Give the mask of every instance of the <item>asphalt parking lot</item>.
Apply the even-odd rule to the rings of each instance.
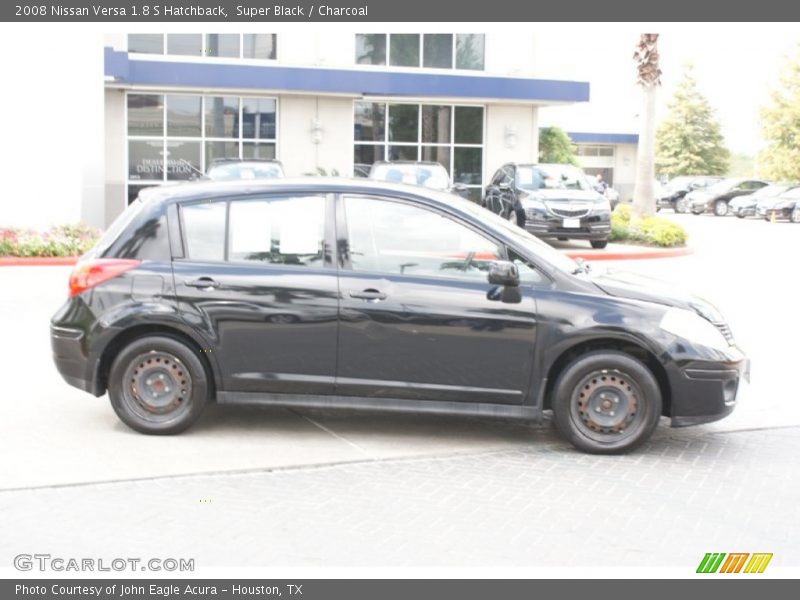
[[[3,393],[0,442],[0,568],[22,550],[126,556],[133,552],[196,556],[201,565],[545,565],[626,564],[694,567],[706,551],[774,551],[774,565],[800,565],[795,509],[800,499],[800,485],[792,475],[800,445],[797,389],[793,379],[800,336],[795,259],[800,249],[800,225],[665,213],[688,227],[694,253],[687,257],[594,264],[594,268],[625,268],[694,290],[714,302],[728,318],[737,340],[753,360],[752,383],[744,386],[736,412],[724,422],[674,431],[664,424],[641,452],[625,457],[593,457],[579,454],[556,437],[548,421],[538,425],[464,418],[213,407],[191,431],[176,437],[142,437],[119,423],[105,398],[96,399],[64,384],[51,364],[47,322],[66,293],[67,267],[0,268]],[[559,246],[584,248],[585,242]]]

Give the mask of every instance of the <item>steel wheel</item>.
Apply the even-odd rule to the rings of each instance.
[[[557,379],[552,392],[551,401],[556,428],[569,442],[582,451],[598,454],[613,454],[629,452],[647,440],[655,429],[662,410],[661,392],[658,383],[649,368],[639,360],[628,354],[613,350],[597,350],[578,357],[566,366]]]
[[[192,378],[188,370],[179,359],[170,353],[161,351],[152,351],[138,355],[130,364],[123,375],[123,398],[132,412],[142,419],[154,422],[161,422],[178,418],[189,409],[192,393]]]
[[[118,353],[110,369],[108,386],[109,398],[115,412],[126,425],[140,432],[152,434],[169,434],[181,432],[198,419],[213,392],[206,367],[197,352],[175,338],[164,335],[158,335],[139,338],[131,342]]]
[[[605,369],[589,373],[574,390],[571,400],[571,414],[574,424],[585,436],[600,442],[608,442],[610,437],[621,440],[635,432],[637,427],[643,422],[644,412],[637,411],[642,392],[630,376],[616,369],[611,370]]]

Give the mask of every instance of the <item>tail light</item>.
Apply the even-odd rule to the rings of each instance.
[[[96,286],[140,265],[142,261],[131,259],[99,259],[95,258],[82,261],[76,264],[69,278],[69,295],[72,297]]]

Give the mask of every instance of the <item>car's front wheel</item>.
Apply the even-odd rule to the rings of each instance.
[[[727,201],[723,200],[717,200],[714,204],[714,214],[717,216],[726,216],[729,211],[729,206]]]
[[[597,454],[617,454],[630,452],[648,439],[657,425],[662,409],[661,392],[655,377],[643,363],[629,355],[616,351],[594,351],[577,358],[567,365],[556,381],[551,398],[556,428],[575,447],[585,452]]]
[[[208,402],[211,388],[205,368],[196,353],[178,340],[165,336],[149,336],[135,339],[119,353],[111,366],[108,388],[112,406],[118,416],[126,425],[139,432],[151,434],[171,434],[183,431],[197,420]]]
[[[790,216],[790,219],[792,223],[800,223],[800,208],[795,208],[792,212]]]
[[[597,249],[602,249],[608,246],[608,239],[603,239],[601,240],[590,240],[591,247]]]
[[[685,214],[687,212],[688,206],[684,199],[680,199],[675,201],[673,205],[673,209],[675,213],[681,214]]]

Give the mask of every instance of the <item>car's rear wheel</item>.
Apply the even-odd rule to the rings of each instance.
[[[608,242],[607,238],[602,240],[590,240],[591,247],[597,249],[602,249],[608,246]]]
[[[109,394],[112,406],[120,419],[131,428],[143,433],[154,434],[171,434],[181,432],[193,424],[199,417],[209,399],[210,387],[206,371],[199,357],[182,342],[168,336],[149,336],[134,340],[119,353],[111,367],[109,379]]]
[[[728,202],[724,200],[717,200],[714,204],[714,214],[717,216],[725,216],[728,214],[729,208]]]
[[[792,212],[790,216],[790,219],[792,223],[800,223],[800,208],[795,208]]]
[[[560,374],[553,389],[552,404],[556,428],[575,447],[585,452],[597,454],[616,454],[629,452],[638,447],[651,436],[658,422],[662,407],[661,393],[655,377],[643,363],[629,355],[615,351],[594,351],[573,360]]]

